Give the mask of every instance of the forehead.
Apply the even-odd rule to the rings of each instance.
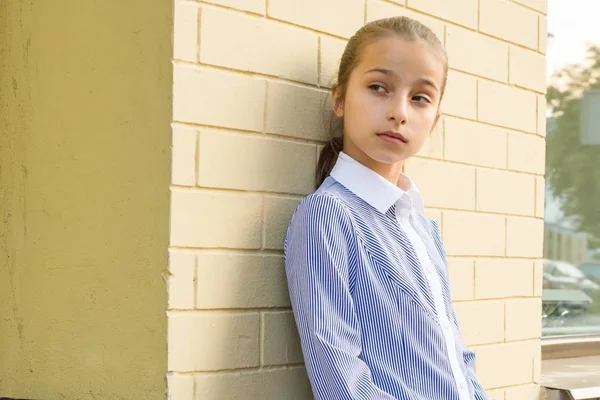
[[[381,68],[390,69],[400,76],[406,76],[417,77],[428,76],[434,79],[440,84],[443,80],[445,64],[441,57],[431,45],[419,39],[415,40],[409,40],[393,37],[378,40],[365,46],[362,50],[359,64],[356,68],[365,71],[375,68]]]

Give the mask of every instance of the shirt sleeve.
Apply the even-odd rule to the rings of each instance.
[[[475,353],[468,348],[460,338],[460,345],[462,349],[462,356],[467,372],[466,378],[472,383],[474,390],[474,396],[475,400],[488,400],[488,398],[483,387],[479,381],[475,373],[475,365],[476,357]],[[452,319],[454,323],[457,330],[459,331],[459,327],[455,312],[452,309]]]
[[[338,200],[328,195],[313,194],[302,201],[296,211],[288,228],[285,247],[286,271],[292,307],[299,334],[307,370],[316,400],[354,399],[369,400],[394,400],[393,396],[386,393],[375,385],[369,368],[361,359],[361,334],[350,290],[350,268],[356,263],[355,236],[348,216]]]

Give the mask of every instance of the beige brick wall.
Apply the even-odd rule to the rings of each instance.
[[[449,84],[443,107],[444,116],[430,144],[405,167],[424,192],[428,215],[440,221],[449,257],[454,298],[465,341],[478,355],[477,374],[495,400],[532,400],[538,398],[540,363],[540,316],[544,150],[546,0],[213,0],[175,1],[173,151],[168,350],[170,398],[178,400],[255,399],[311,399],[287,295],[281,248],[288,220],[300,198],[311,191],[318,150],[328,131],[323,108],[345,41],[362,23],[386,16],[407,15],[428,24],[444,41],[450,60]]]

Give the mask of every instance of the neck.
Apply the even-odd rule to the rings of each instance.
[[[374,160],[362,151],[357,148],[348,148],[345,145],[343,151],[358,162],[375,172],[404,191],[408,190],[410,184],[407,178],[402,173],[404,161],[400,161],[392,164],[381,162]]]

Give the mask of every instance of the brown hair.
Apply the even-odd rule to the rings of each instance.
[[[351,73],[360,62],[360,57],[364,48],[368,45],[380,39],[392,36],[398,36],[407,40],[421,40],[430,45],[438,52],[444,63],[444,80],[441,92],[442,97],[446,86],[447,72],[447,55],[438,37],[428,27],[417,21],[406,17],[393,17],[374,21],[365,25],[350,38],[342,55],[336,82],[334,87],[339,94],[339,99],[344,99]],[[337,159],[338,154],[343,148],[343,119],[334,118],[330,128],[332,137],[320,152],[316,173],[316,187],[318,188],[330,173]]]

